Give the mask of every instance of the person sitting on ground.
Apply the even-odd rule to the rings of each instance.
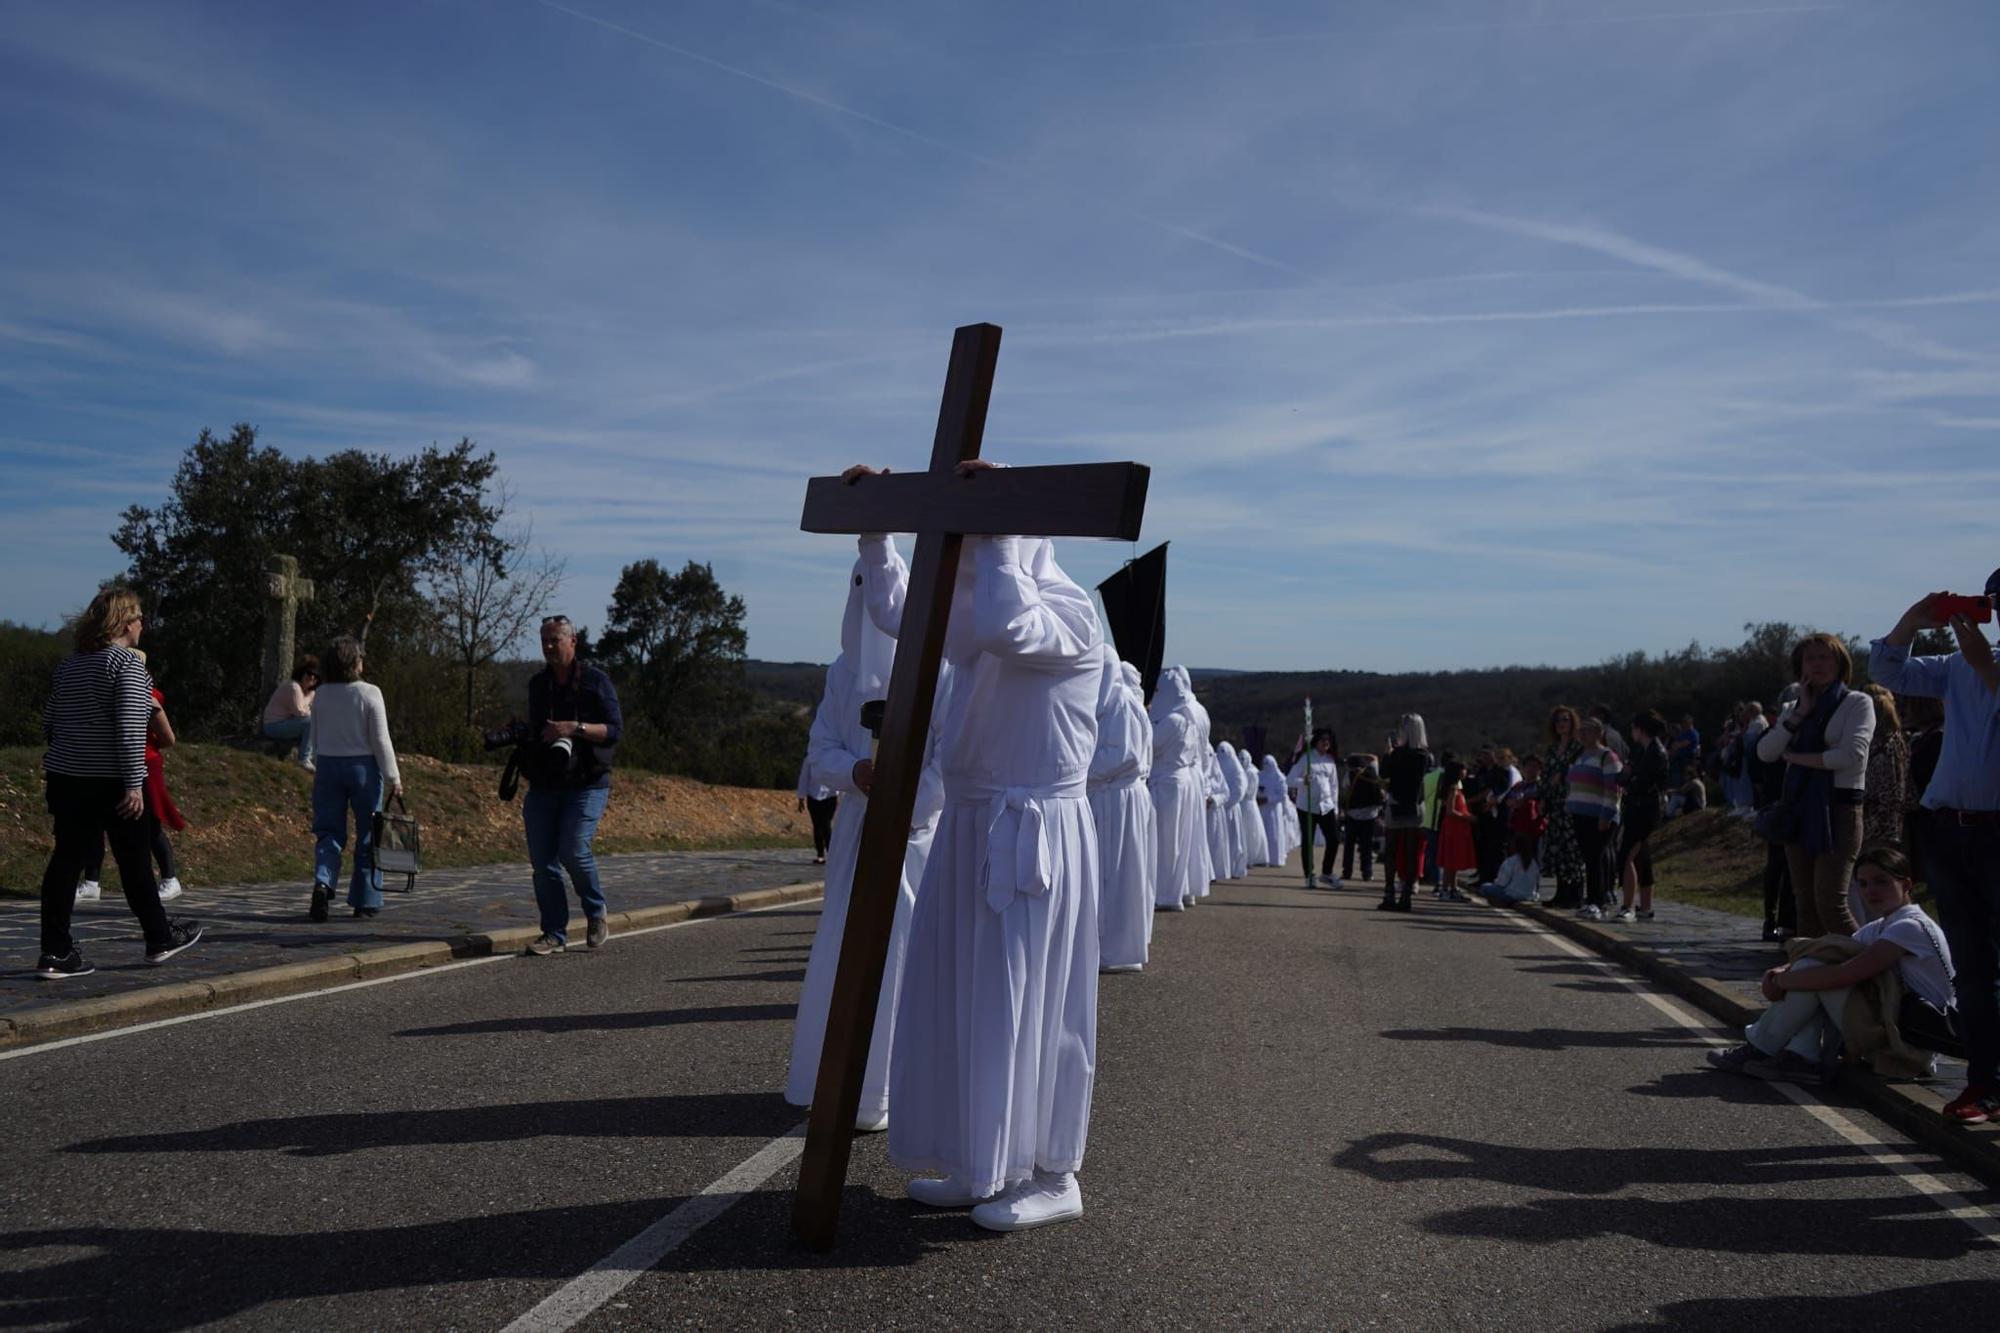
[[[314,770],[313,740],[310,725],[314,698],[320,682],[320,666],[318,656],[307,654],[300,658],[291,677],[276,688],[268,701],[262,717],[261,733],[266,739],[297,744],[299,761],[309,772]]]
[[[1669,819],[1700,811],[1706,808],[1707,802],[1706,788],[1703,777],[1698,771],[1690,771],[1680,786],[1669,790],[1668,803],[1663,817]]]
[[[1856,858],[1856,876],[1871,920],[1856,930],[1845,959],[1834,964],[1806,955],[1831,941],[1794,941],[1792,962],[1766,972],[1760,989],[1772,1006],[1745,1031],[1745,1044],[1707,1056],[1715,1068],[1771,1080],[1819,1083],[1833,1034],[1849,1038],[1849,1055],[1875,1056],[1882,1065],[1892,1053],[1910,1057],[1909,1041],[1951,1043],[1954,979],[1950,950],[1938,925],[1914,901],[1909,858],[1893,847],[1869,847]],[[1857,988],[1872,986],[1892,972],[1900,983],[1893,1009],[1878,991],[1872,1002],[1876,1015],[1857,1009]],[[1855,1049],[1863,1021],[1885,1028],[1879,1037],[1871,1034],[1867,1050]],[[1933,1071],[1936,1057],[1927,1051],[1916,1055],[1922,1075]]]
[[[1672,785],[1679,785],[1689,771],[1698,767],[1701,754],[1700,733],[1691,714],[1685,714],[1680,718],[1679,729],[1667,747],[1670,767],[1670,781]]]
[[[1535,857],[1535,844],[1532,838],[1516,836],[1511,856],[1503,861],[1494,880],[1480,885],[1479,892],[1491,903],[1497,906],[1540,901],[1539,869]]]

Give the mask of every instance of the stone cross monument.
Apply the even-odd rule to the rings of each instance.
[[[290,676],[295,659],[295,624],[298,604],[313,601],[314,587],[312,580],[299,577],[296,557],[279,555],[267,560],[265,590],[267,601],[261,690],[257,704],[259,713],[279,683]]]

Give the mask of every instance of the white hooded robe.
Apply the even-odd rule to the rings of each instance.
[[[1284,865],[1298,840],[1296,817],[1290,804],[1284,776],[1274,756],[1267,753],[1262,762],[1259,780],[1264,802],[1259,808],[1273,855],[1273,864]]]
[[[1241,878],[1248,873],[1247,845],[1241,805],[1247,792],[1244,770],[1233,745],[1223,741],[1216,746],[1216,758],[1223,789],[1222,822],[1226,845],[1230,878]]]
[[[1157,855],[1153,808],[1146,781],[1151,766],[1152,730],[1139,688],[1137,670],[1107,650],[1097,710],[1097,744],[1090,764],[1088,788],[1100,849],[1099,965],[1106,967],[1140,965],[1147,961],[1154,908]]]
[[[1152,764],[1148,784],[1154,808],[1157,849],[1156,908],[1181,911],[1205,891],[1209,877],[1206,841],[1205,786],[1199,730],[1190,705],[1193,698],[1178,667],[1163,671],[1148,712],[1152,722]]]
[[[1257,798],[1261,791],[1260,772],[1248,751],[1240,748],[1236,752],[1242,769],[1244,793],[1240,806],[1242,825],[1244,832],[1247,866],[1254,867],[1275,864]]]

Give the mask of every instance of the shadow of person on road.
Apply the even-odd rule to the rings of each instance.
[[[1547,1028],[1524,1030],[1465,1027],[1385,1030],[1379,1035],[1388,1040],[1435,1042],[1475,1042],[1506,1048],[1559,1052],[1574,1049],[1641,1048],[1705,1048],[1709,1043],[1677,1026],[1667,1025],[1654,1028],[1614,1032]]]
[[[670,979],[676,983],[719,982],[760,982],[793,983],[803,982],[806,972],[804,966],[795,969],[731,974],[721,974],[674,978]]]
[[[558,1034],[586,1031],[619,1031],[722,1022],[791,1021],[796,1015],[797,1005],[786,1004],[699,1007],[648,1011],[560,1015],[541,1015],[477,1020],[426,1028],[407,1029],[393,1034],[399,1037],[432,1037],[531,1032]]]
[[[1966,1280],[1866,1292],[1696,1299],[1666,1304],[1656,1309],[1654,1322],[1620,1324],[1606,1329],[1606,1333],[1644,1333],[1659,1329],[1728,1331],[1763,1328],[1862,1329],[1951,1328],[1982,1321],[1975,1311],[2000,1309],[2000,1280]]]
[[[1881,1176],[1881,1167],[1862,1148],[1846,1145],[1727,1149],[1630,1148],[1524,1147],[1418,1133],[1381,1133],[1354,1140],[1332,1159],[1334,1166],[1392,1183],[1426,1180],[1473,1180],[1573,1194],[1610,1194],[1640,1183],[1699,1184],[1722,1186],[1775,1186],[1804,1179],[1852,1179]]]
[[[323,1114],[241,1121],[203,1129],[116,1136],[78,1142],[61,1150],[72,1154],[278,1151],[305,1157],[331,1156],[374,1149],[511,1142],[545,1137],[588,1138],[777,1137],[794,1127],[802,1114],[776,1093],[712,1093],[534,1102],[501,1105]]]

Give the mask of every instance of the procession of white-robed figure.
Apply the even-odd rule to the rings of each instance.
[[[827,853],[826,893],[798,1015],[787,1097],[813,1107],[793,1224],[809,1245],[831,1246],[851,1132],[887,1129],[891,1160],[913,1173],[909,1197],[928,1206],[968,1210],[978,1226],[1009,1232],[1077,1218],[1095,1070],[1099,973],[1144,970],[1156,909],[1180,910],[1273,853],[1257,805],[1263,795],[1247,753],[1214,744],[1184,668],[1165,669],[1149,709],[1144,670],[1118,657],[1088,593],[1061,568],[1053,539],[1009,532],[1031,525],[1060,536],[1137,537],[1147,472],[1133,463],[1001,470],[977,456],[1000,330],[981,324],[958,330],[929,472],[894,475],[862,465],[809,485],[805,529],[860,534],[845,592],[841,653],[829,671],[802,778],[844,794]],[[918,532],[913,560],[903,561],[888,530]],[[880,730],[863,721],[863,706],[879,701]]]

